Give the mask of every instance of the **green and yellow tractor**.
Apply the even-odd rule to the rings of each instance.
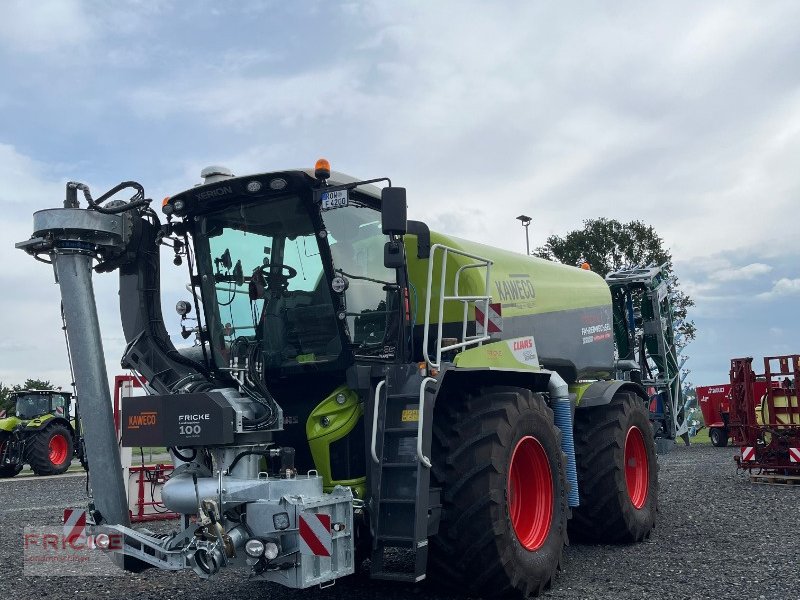
[[[469,596],[527,598],[548,587],[561,568],[567,537],[607,544],[638,542],[652,535],[658,511],[658,463],[642,363],[615,352],[615,313],[623,341],[636,342],[635,298],[615,294],[599,274],[460,239],[407,218],[406,191],[385,178],[359,180],[333,171],[322,159],[313,169],[275,171],[237,177],[221,166],[202,170],[203,182],[164,199],[158,216],[140,183],[128,180],[95,198],[84,183],[68,182],[63,207],[36,211],[32,236],[16,246],[55,268],[92,466],[88,521],[98,541],[121,540],[120,548],[108,548],[126,569],[192,570],[204,580],[236,567],[243,577],[295,588],[326,586],[369,563],[370,578],[414,583],[424,580]],[[92,280],[94,273],[118,272],[121,323],[126,345],[121,365],[139,375],[153,393],[122,402],[122,445],[169,447],[177,467],[161,492],[164,506],[184,517],[169,537],[131,527]],[[177,303],[185,338],[195,336],[195,346],[176,349],[165,327],[160,292],[162,246],[188,271],[188,299]],[[133,194],[127,201],[116,198],[125,189]]]
[[[70,393],[53,390],[21,390],[10,393],[14,404],[13,414],[0,419],[0,478],[15,477],[23,468],[24,464],[29,464],[36,475],[52,475],[64,473],[70,466],[73,456],[77,456],[83,466],[87,465],[81,437],[80,420],[76,413],[74,419],[70,419],[70,412],[74,399]]]

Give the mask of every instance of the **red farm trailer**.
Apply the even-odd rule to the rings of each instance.
[[[730,437],[730,431],[729,427],[730,413],[731,383],[709,386],[698,386],[696,390],[698,402],[703,416],[705,426],[709,429],[709,436],[713,445],[717,447],[724,447],[728,445]],[[753,383],[754,389],[754,396],[758,401],[766,394],[767,382],[763,380],[757,380]]]
[[[764,373],[759,375],[752,370],[752,358],[732,359],[730,372],[731,388],[729,419],[729,429],[731,436],[741,447],[741,454],[735,457],[738,467],[752,473],[781,476],[800,479],[800,403],[798,403],[797,384],[800,379],[800,355],[785,355],[764,358]],[[757,394],[755,385],[762,376],[767,385],[763,397]]]

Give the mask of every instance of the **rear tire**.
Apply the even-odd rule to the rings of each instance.
[[[513,596],[525,598],[550,586],[560,567],[564,546],[567,542],[567,488],[565,472],[566,458],[560,447],[560,435],[553,423],[553,414],[542,397],[525,389],[509,388],[488,388],[448,406],[437,406],[434,429],[432,485],[443,488],[443,511],[438,534],[431,540],[428,581],[465,594],[489,598]]]
[[[15,476],[20,473],[24,466],[21,462],[20,464],[12,464],[0,466],[0,478],[10,478]],[[4,432],[0,434],[0,458],[2,458],[5,452],[6,446],[10,435]]]
[[[609,543],[637,542],[647,538],[654,528],[658,509],[658,469],[654,440],[648,412],[642,401],[635,394],[620,391],[608,405],[577,410],[575,417],[575,443],[580,499],[580,507],[574,509],[569,531],[576,539]]]
[[[709,430],[709,435],[712,445],[716,447],[726,447],[728,444],[728,438],[727,431],[721,428],[714,427]]]
[[[64,424],[56,423],[30,435],[27,446],[27,461],[36,475],[54,475],[66,472],[70,465],[73,454],[73,441],[71,432]]]

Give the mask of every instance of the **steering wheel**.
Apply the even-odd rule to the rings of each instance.
[[[270,289],[284,291],[288,286],[288,282],[297,275],[297,270],[291,266],[283,264],[271,263],[255,270],[251,279],[251,288],[255,287],[257,290],[251,290],[251,300],[255,292],[255,297],[263,297],[263,287]],[[260,275],[258,279],[255,276]],[[261,288],[260,292],[257,288]],[[277,272],[273,271],[274,268]]]
[[[263,267],[264,275],[265,279],[269,280],[271,277],[275,277],[276,275],[272,274],[272,269],[277,268],[281,271],[286,271],[287,275],[277,275],[278,277],[284,278],[287,280],[294,278],[297,274],[297,270],[289,265],[272,263]]]

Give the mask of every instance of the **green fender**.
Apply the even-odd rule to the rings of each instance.
[[[590,383],[576,384],[570,387],[570,391],[576,394],[576,402],[579,409],[601,406],[609,404],[618,391],[629,391],[637,395],[645,402],[649,401],[646,391],[642,386],[634,382],[615,380],[608,381],[597,381]]]
[[[10,416],[0,420],[0,431],[8,432],[12,431],[24,421],[14,416]]]
[[[34,432],[56,423],[61,424],[67,427],[74,436],[74,431],[69,421],[65,418],[56,416],[52,414],[46,414],[31,420],[25,423],[25,432]]]

